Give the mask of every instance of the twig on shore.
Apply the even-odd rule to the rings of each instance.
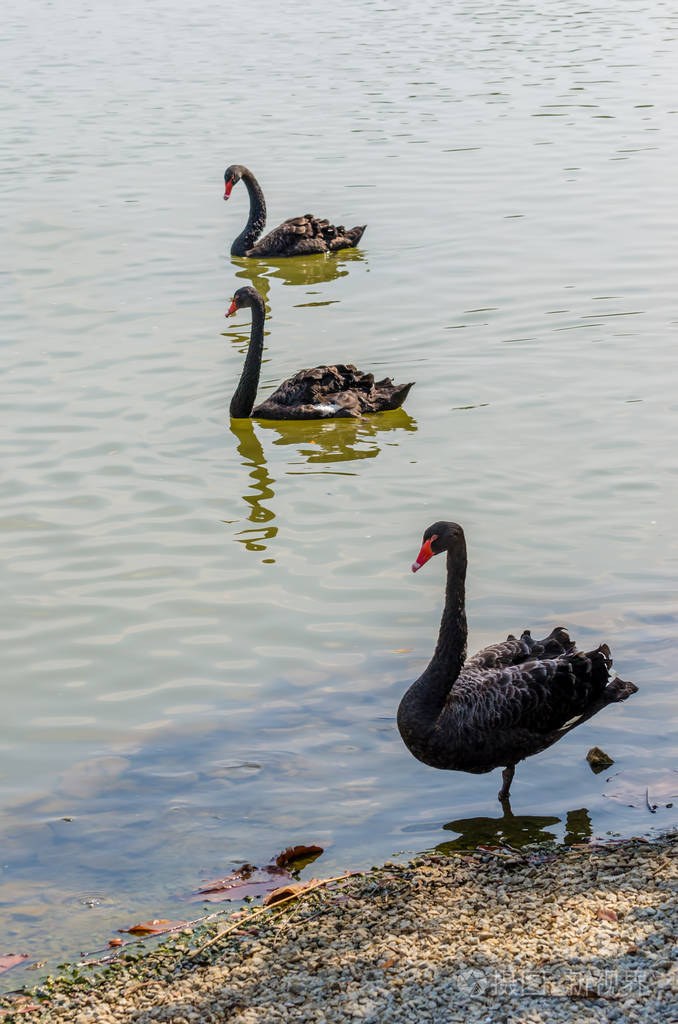
[[[134,942],[141,943],[149,938],[156,938],[164,935],[175,934],[184,930],[193,928],[223,915],[226,911],[222,909],[180,924],[158,931],[135,937]],[[87,959],[75,962],[74,967],[95,966],[113,963],[119,958],[129,953],[129,942],[109,952],[106,956],[93,960]],[[105,950],[93,950],[80,955],[86,957],[91,957]]]
[[[247,919],[247,925],[253,920],[295,899],[300,900],[310,893],[331,883],[340,881],[360,875],[364,875],[364,872],[350,872],[339,876],[321,880],[301,892],[277,901],[269,906],[257,908]],[[243,927],[244,921],[240,920],[216,934],[195,950],[186,952],[187,957],[192,958],[197,956],[210,946],[231,932]],[[276,917],[283,916],[281,911]]]

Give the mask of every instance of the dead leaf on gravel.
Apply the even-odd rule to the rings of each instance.
[[[380,968],[385,970],[390,968],[396,964],[396,958],[391,958],[379,965]]]
[[[596,915],[598,919],[607,921],[615,923],[618,922],[618,915],[613,909],[609,908],[599,908]]]
[[[288,898],[301,896],[304,892],[318,884],[319,879],[312,879],[307,881],[289,884],[278,888],[267,895],[263,901],[263,906],[269,906]]]

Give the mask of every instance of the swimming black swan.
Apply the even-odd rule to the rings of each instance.
[[[388,378],[376,383],[372,374],[363,374],[351,365],[322,366],[301,371],[282,383],[273,394],[257,407],[253,408],[259,380],[263,348],[265,308],[261,295],[250,286],[237,289],[226,315],[231,317],[240,307],[252,308],[252,322],[249,347],[241,377],[230,404],[230,417],[235,418],[252,417],[266,419],[309,419],[351,417],[400,408],[413,383],[397,386]]]
[[[634,684],[609,676],[612,660],[606,644],[590,652],[579,652],[563,627],[557,627],[542,641],[534,641],[526,630],[518,640],[510,634],[505,642],[491,645],[466,661],[467,627],[465,609],[466,544],[462,527],[452,522],[436,522],[424,532],[422,547],[412,567],[414,573],[434,555],[447,550],[446,600],[436,647],[428,667],[407,691],[398,708],[398,727],[405,744],[418,760],[436,768],[484,773],[505,765],[499,799],[507,800],[517,762],[546,748],[609,703],[623,701],[638,690]]]
[[[259,184],[250,170],[242,165],[231,165],[224,173],[225,185],[224,200],[229,199],[233,186],[242,179],[245,183],[250,197],[250,211],[246,226],[232,244],[231,255],[239,257],[290,257],[338,250],[357,246],[367,225],[346,229],[342,226],[335,226],[310,214],[287,220],[257,242],[266,222],[266,208],[263,193]]]

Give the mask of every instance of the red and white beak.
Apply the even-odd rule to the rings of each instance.
[[[233,187],[233,180],[228,180],[225,184],[225,189],[223,198],[226,200],[229,198]]]
[[[237,311],[237,306],[235,300],[232,300],[231,304],[228,310],[225,315],[226,319],[231,316]]]
[[[418,571],[435,553],[431,548],[432,541],[436,539],[435,535],[423,544],[417,557],[412,566],[412,572]]]

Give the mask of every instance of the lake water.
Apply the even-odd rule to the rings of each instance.
[[[447,842],[641,833],[677,824],[675,809],[646,810],[644,792],[664,792],[678,761],[677,647],[678,344],[676,12],[666,4],[600,2],[585,10],[552,0],[536,5],[355,2],[287,7],[259,0],[240,8],[216,3],[52,3],[9,3],[2,46],[3,368],[1,538],[5,585],[0,612],[3,650],[0,789],[2,949],[42,958],[73,956],[140,920],[194,916],[179,897],[242,861],[264,863],[289,844],[317,842],[327,850],[309,871],[322,876]],[[443,560],[410,574],[424,528],[441,517],[463,523],[469,547],[468,608],[471,650],[529,626],[537,636],[562,623],[584,647],[608,640],[620,674],[641,687],[631,702],[610,708],[517,770],[508,820],[495,800],[500,777],[437,772],[413,760],[394,726],[398,699],[433,651],[443,596]],[[244,282],[261,288],[270,312],[261,394],[301,367],[340,360],[415,385],[403,411],[365,422],[229,423],[227,412],[249,338],[249,315],[222,318],[231,295]],[[247,217],[245,188],[223,203],[223,168],[236,161],[252,167],[266,194],[270,225],[308,210],[348,225],[368,223],[360,251],[276,264],[230,259],[229,247]],[[640,796],[632,807],[605,795],[617,770]],[[613,771],[594,776],[584,758],[595,743],[616,759]],[[36,977],[16,970],[2,978],[8,986]]]

